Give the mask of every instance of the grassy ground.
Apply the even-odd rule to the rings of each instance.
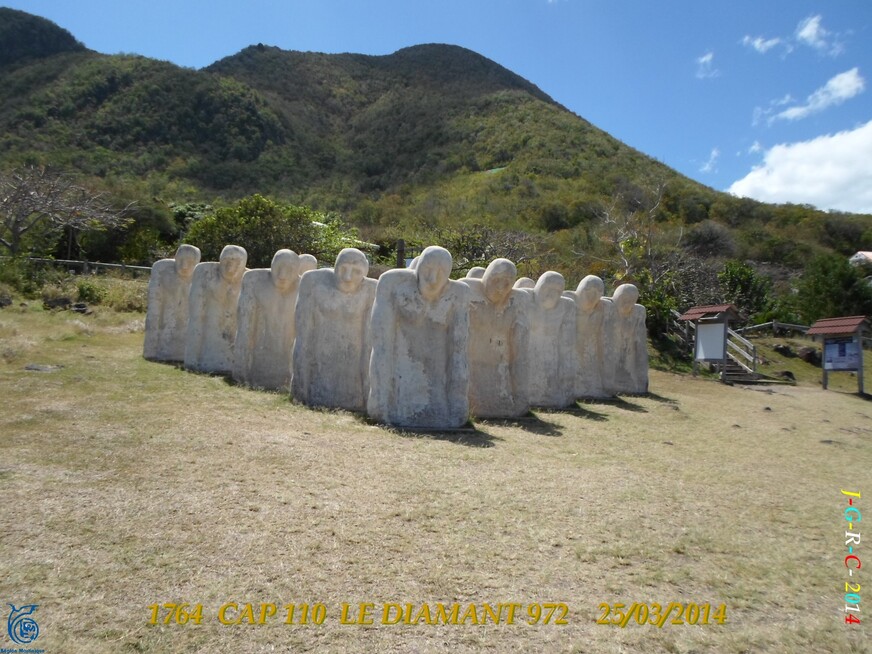
[[[283,395],[249,391],[209,377],[142,360],[142,315],[100,311],[88,317],[11,306],[0,313],[0,495],[0,602],[36,605],[40,636],[32,645],[49,653],[184,652],[871,652],[864,598],[860,625],[844,625],[844,582],[866,584],[860,573],[850,579],[844,565],[845,489],[872,493],[872,402],[845,391],[823,392],[816,385],[746,389],[657,371],[651,375],[652,396],[583,405],[575,412],[539,413],[537,419],[518,423],[480,423],[476,432],[445,436],[401,433],[368,424],[349,414],[313,411],[291,404]],[[514,624],[380,625],[384,603],[439,604],[520,603]],[[726,624],[600,625],[601,604],[673,602],[726,605]],[[217,610],[227,603],[276,603],[279,615],[262,624],[220,625]],[[203,605],[201,624],[149,624],[152,604],[169,602]],[[327,609],[323,625],[284,624],[285,604],[320,603]],[[528,604],[565,602],[568,624],[528,624]],[[373,603],[374,625],[340,625],[341,604]],[[0,628],[0,648],[15,646]]]

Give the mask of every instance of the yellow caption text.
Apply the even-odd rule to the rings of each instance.
[[[216,622],[225,625],[256,625],[277,624],[318,626],[330,622],[346,625],[497,625],[530,624],[568,625],[569,607],[563,602],[527,603],[387,603],[360,602],[329,605],[322,603],[299,603],[295,604],[227,602],[211,611],[199,603],[166,603],[150,605],[149,624],[199,625],[203,623]]]

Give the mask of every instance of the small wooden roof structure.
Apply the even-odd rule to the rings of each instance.
[[[702,321],[711,322],[730,322],[740,320],[740,315],[735,305],[731,304],[721,304],[717,305],[709,305],[693,307],[680,316],[679,320],[685,321],[698,322]]]
[[[839,336],[847,336],[859,333],[861,334],[866,331],[872,329],[872,322],[865,316],[854,316],[850,317],[826,318],[816,321],[809,329],[807,334],[812,335]]]

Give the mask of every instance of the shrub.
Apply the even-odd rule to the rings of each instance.
[[[107,294],[105,286],[97,280],[86,278],[81,278],[77,283],[77,301],[92,304],[101,304],[105,298]]]

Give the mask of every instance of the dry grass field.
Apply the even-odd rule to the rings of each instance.
[[[872,499],[872,402],[844,390],[824,392],[818,386],[730,387],[708,380],[652,371],[650,397],[584,404],[572,412],[538,412],[537,418],[513,423],[478,423],[476,431],[451,434],[403,433],[374,426],[350,414],[314,411],[292,404],[282,395],[254,391],[141,359],[143,315],[103,311],[87,317],[12,306],[0,312],[0,600],[0,649],[17,647],[6,634],[7,605],[37,604],[38,639],[28,646],[50,653],[214,652],[869,652],[872,615],[865,568],[847,576],[843,489],[862,492],[861,512]],[[625,627],[598,624],[604,605],[673,603],[726,606],[725,623],[638,625],[638,612]],[[409,603],[413,611],[458,603],[462,624],[382,624],[384,605]],[[150,624],[154,604],[202,605],[199,624],[162,624],[167,611],[158,607],[158,624]],[[244,604],[277,606],[262,624],[221,624],[218,609],[232,602],[225,619],[246,618]],[[861,625],[845,625],[845,581],[862,585]],[[565,624],[544,623],[530,624],[544,603],[566,604]],[[345,622],[358,619],[361,603],[371,603],[372,625],[341,624],[342,603],[350,606]],[[323,604],[322,624],[301,624],[302,605]],[[500,625],[488,617],[482,604],[500,605]],[[864,540],[856,551],[872,571]],[[505,624],[510,604],[517,604],[512,624]],[[285,624],[290,604],[295,605],[294,624]]]

